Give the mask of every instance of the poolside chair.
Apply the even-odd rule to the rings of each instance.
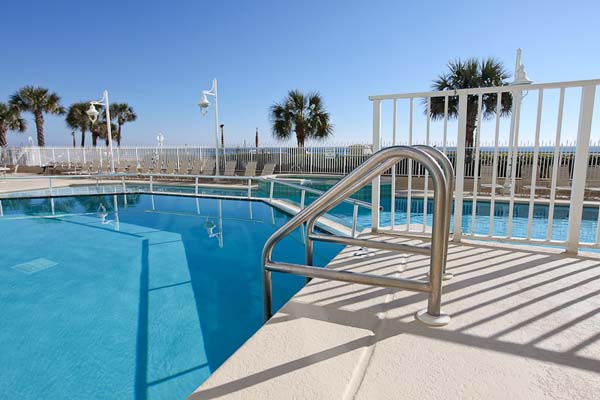
[[[97,174],[100,172],[101,168],[101,164],[97,161],[92,161],[89,169],[89,173],[92,174]]]
[[[118,173],[128,173],[129,169],[130,171],[130,167],[129,163],[123,162],[121,163],[119,163],[115,168],[115,172]]]
[[[215,160],[211,159],[207,160],[203,163],[201,171],[201,175],[213,175],[215,170]]]
[[[176,174],[179,172],[179,168],[176,161],[168,161],[166,164],[164,171],[164,173],[169,174]]]
[[[275,168],[276,164],[274,163],[266,163],[268,164],[264,164],[261,176],[264,176],[273,175],[274,173]]]
[[[559,166],[557,175],[556,186],[556,192],[571,192],[571,186],[570,171],[568,166]]]
[[[536,183],[532,187],[531,182],[533,171],[533,165],[521,165],[521,189],[519,192],[523,195],[529,195],[532,189],[535,192],[539,191],[542,192],[550,192],[550,187],[543,185],[537,185],[538,176],[536,176]],[[540,171],[537,168],[536,171]]]
[[[244,175],[244,176],[249,177],[257,176],[256,175],[256,170],[257,162],[255,161],[251,161],[246,164]]]
[[[193,162],[190,162],[190,167],[188,171],[189,175],[202,175],[203,166],[204,164],[202,160],[197,160]]]
[[[492,182],[493,178],[493,174],[494,166],[492,165],[482,165],[480,169],[479,186],[478,192],[482,192],[485,187],[486,191],[491,193],[492,190],[498,191],[498,190],[502,191],[505,187],[501,184],[499,184],[499,180],[496,176],[496,183]]]
[[[180,163],[179,173],[182,174],[191,174],[191,172],[193,168],[193,164],[191,160],[185,160]]]
[[[141,172],[145,174],[149,174],[153,173],[154,169],[154,160],[144,160],[142,163],[142,168]]]
[[[227,161],[225,165],[225,169],[223,175],[226,176],[235,176],[235,170],[237,165],[237,161]]]
[[[600,166],[597,165],[593,166],[588,166],[586,177],[586,194],[591,197],[598,197],[600,194]]]

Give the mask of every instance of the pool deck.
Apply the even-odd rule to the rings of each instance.
[[[451,322],[442,328],[430,328],[415,320],[414,313],[426,307],[426,294],[314,279],[292,299],[191,395],[190,399],[438,399],[597,399],[600,392],[600,259],[597,255],[571,256],[554,249],[474,242],[450,244],[447,268],[455,274],[454,279],[444,282],[443,310],[452,316]],[[392,253],[385,251],[360,252],[354,247],[347,247],[329,264],[328,268],[349,270],[409,278],[425,278],[428,262],[424,256]],[[407,243],[410,239],[388,235],[384,240]]]

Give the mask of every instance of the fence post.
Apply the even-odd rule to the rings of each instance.
[[[576,254],[578,251],[580,235],[584,196],[586,181],[586,174],[588,163],[589,146],[594,105],[594,101],[596,86],[587,86],[582,89],[579,117],[574,168],[569,212],[568,233],[566,245],[566,252]]]
[[[374,233],[379,229],[379,219],[380,189],[380,175],[376,178],[372,180],[372,193],[371,202],[372,224],[371,228]],[[380,132],[381,104],[381,100],[373,100],[373,127],[372,140],[373,152],[380,150],[381,140]]]
[[[454,214],[453,240],[458,243],[461,239],[462,233],[463,193],[464,189],[464,173],[465,151],[466,126],[467,120],[467,103],[468,95],[463,93],[459,94],[459,106],[458,127],[456,149],[457,147],[456,158],[456,165],[455,172],[456,176],[455,185]]]

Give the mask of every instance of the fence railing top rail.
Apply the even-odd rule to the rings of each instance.
[[[585,80],[543,83],[538,83],[523,85],[511,85],[491,87],[486,87],[463,89],[455,90],[422,92],[404,93],[377,95],[369,96],[369,100],[387,100],[402,99],[417,98],[440,97],[455,96],[463,94],[471,95],[491,93],[507,92],[511,92],[528,90],[551,89],[557,89],[573,87],[596,86],[600,85],[600,79]]]

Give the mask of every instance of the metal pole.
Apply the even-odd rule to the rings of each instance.
[[[218,103],[217,84],[217,80],[213,78],[213,89],[215,101],[214,110],[214,118],[215,140],[215,149],[216,171],[216,175],[218,176],[220,175],[219,152],[218,127],[219,126],[218,119]]]
[[[107,123],[108,147],[109,147],[111,167],[111,173],[114,173],[115,169],[114,168],[113,149],[112,142],[111,119],[110,120],[109,101],[108,92],[106,89],[104,92],[105,104],[105,108]]]
[[[379,229],[379,214],[380,192],[380,176],[378,175],[372,182],[372,196],[371,200],[372,206],[372,224],[371,228],[374,233]],[[377,152],[380,148],[381,141],[380,132],[380,125],[381,109],[380,100],[373,100],[373,127],[372,140],[373,152]]]
[[[356,202],[353,207],[353,211],[352,228],[352,237],[356,237],[357,224],[358,212],[358,205]]]

